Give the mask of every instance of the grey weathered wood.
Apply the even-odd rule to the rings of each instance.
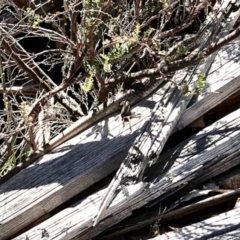
[[[133,131],[131,134],[127,126],[123,130],[121,122],[115,120],[116,114],[105,119],[95,126],[85,131],[68,142],[62,145],[51,153],[47,155],[31,166],[24,170],[9,181],[1,186],[0,193],[0,220],[2,225],[0,225],[0,235],[3,239],[18,231],[36,219],[55,208],[62,203],[91,185],[113,171],[119,166],[120,162],[125,156],[129,147],[139,133],[139,130],[143,124],[150,116],[150,110],[159,99],[158,92],[142,102],[138,104],[134,111],[143,113],[141,120],[133,119],[132,124]],[[110,218],[109,225],[119,220],[119,216],[123,218],[130,213],[128,209],[116,216],[114,221]],[[175,121],[177,115],[175,111],[169,120]],[[132,188],[140,187],[139,192],[144,184],[140,183]],[[78,236],[76,232],[71,232],[69,237]],[[176,108],[176,111],[181,111],[181,109]],[[178,107],[184,103],[179,103]],[[146,105],[142,106],[144,101]],[[92,211],[88,209],[87,213]]]
[[[121,135],[119,132],[122,128],[122,123],[114,121],[115,116],[110,117],[102,121],[92,128],[87,130],[78,136],[66,143],[62,145],[50,154],[45,156],[37,162],[23,171],[1,187],[0,194],[0,219],[1,223],[0,230],[1,237],[5,238],[18,231],[54,208],[112,172],[116,169],[131,143],[139,133],[142,125],[150,116],[150,108],[141,109],[141,102],[138,108],[134,109],[135,112],[141,112],[143,116],[140,120],[133,120],[133,133],[129,134],[129,129],[125,130]],[[179,99],[172,101],[168,106],[170,113],[172,108],[176,107],[171,116],[168,120],[174,125],[183,108],[186,106],[186,102],[181,102],[175,106]],[[162,97],[161,91],[143,101],[146,103],[150,101],[153,103],[159,102]],[[166,124],[166,128],[169,135],[170,130]],[[179,73],[181,80],[185,74],[182,77],[181,70]],[[180,91],[178,96],[181,98]],[[164,132],[163,137],[167,136]],[[105,128],[101,126],[105,124]],[[169,83],[162,83],[164,85]]]
[[[209,74],[208,74],[207,78],[211,78],[211,77],[213,73],[218,72],[220,76],[220,74],[224,74],[224,72],[222,72],[223,66],[224,66],[229,62],[233,62],[233,65],[237,59],[237,61],[238,61],[240,57],[240,49],[238,44],[230,44],[223,47],[219,50],[215,59],[214,66],[213,64],[209,70]],[[240,37],[239,37],[235,40],[238,41],[240,40]],[[206,87],[203,91],[204,92],[206,91]],[[206,79],[207,81],[209,80],[207,79]]]
[[[232,233],[235,234],[239,232],[240,226],[240,220],[239,216],[240,212],[240,207],[237,208],[232,210],[221,214],[217,216],[208,219],[192,225],[182,228],[179,229],[173,232],[170,232],[160,236],[154,237],[156,238],[151,238],[151,240],[181,240],[186,239],[190,240],[205,239],[225,239],[225,234],[226,232],[228,236],[231,236],[231,232],[231,231],[236,230],[236,231]],[[239,236],[238,234],[238,238],[239,240]]]
[[[237,230],[231,231],[227,233],[211,238],[211,240],[239,240],[240,232],[240,226]]]
[[[182,94],[177,91],[177,87],[172,84],[169,91],[164,90],[165,94],[160,101],[155,107],[147,124],[135,141],[130,149],[128,154],[109,186],[107,193],[104,197],[99,207],[99,209],[94,219],[94,227],[100,219],[103,213],[110,203],[118,188],[126,186],[126,179],[130,177],[135,182],[141,180],[141,177],[144,171],[147,166],[155,164],[162,150],[165,143],[172,131],[181,114],[187,105],[188,101]],[[229,8],[229,1],[224,1],[218,10],[217,19],[213,19],[209,16],[199,31],[201,41],[195,51],[199,52],[204,49],[211,39],[215,28],[218,23],[222,21],[223,17],[222,10],[225,8]],[[213,55],[193,69],[189,68],[181,75],[184,75],[180,82],[173,78],[173,82],[180,84],[184,81],[189,85],[193,85],[193,89],[198,74],[201,73],[207,74],[210,67],[217,53],[214,53]],[[220,33],[220,36],[224,36],[229,31],[224,30],[224,33]],[[232,17],[230,21],[232,24]],[[195,78],[193,81],[193,75]]]
[[[239,142],[240,134],[239,124],[240,110],[237,110],[190,138],[164,154],[160,157],[159,161],[153,168],[147,183],[141,182],[133,186],[126,187],[129,196],[125,196],[121,191],[108,209],[104,212],[103,219],[96,227],[92,227],[92,217],[95,215],[102,197],[105,193],[106,189],[100,191],[92,195],[59,213],[15,239],[23,239],[27,236],[31,239],[38,239],[41,235],[41,229],[46,229],[49,234],[49,239],[90,239],[106,229],[130,215],[132,210],[139,208],[156,198],[160,197],[161,200],[184,187],[188,187],[188,183],[192,187],[196,184],[206,181],[240,163],[240,155],[239,157],[240,146]]]
[[[139,176],[144,168],[145,163],[146,159],[150,158],[149,154],[154,152],[156,156],[154,160],[156,160],[162,149],[167,139],[170,134],[171,130],[177,121],[181,111],[186,105],[187,101],[183,99],[180,92],[176,93],[176,88],[170,81],[160,90],[162,91],[161,95],[160,100],[156,105],[152,112],[150,117],[144,127],[144,130],[142,130],[130,149],[128,154],[116,175],[112,181],[109,187],[108,192],[105,197],[96,216],[94,222],[94,226],[98,222],[102,215],[104,211],[108,206],[111,201],[116,190],[119,186],[123,178],[130,173],[132,175]],[[130,167],[131,159],[135,158],[142,158],[142,161],[137,163],[134,167],[134,169]],[[175,104],[180,102],[183,104],[179,104],[177,110],[176,115],[174,111]],[[138,152],[141,152],[141,155],[139,156]],[[168,120],[172,117],[171,121]],[[136,176],[134,180],[137,180]]]
[[[129,220],[125,220],[122,228],[116,228],[114,227],[109,229],[110,233],[103,236],[102,235],[103,239],[114,239],[117,237],[127,233],[138,230],[156,223],[157,222],[162,223],[168,221],[175,220],[180,218],[184,218],[187,215],[195,213],[216,205],[225,202],[238,198],[240,195],[240,189],[232,190],[224,190],[217,189],[213,190],[200,190],[203,194],[211,192],[219,193],[219,195],[207,198],[198,202],[193,203],[183,207],[173,210],[165,209],[164,212],[159,212],[159,214],[155,211],[150,211],[139,216],[139,215],[134,218],[130,218]],[[195,191],[198,192],[200,191]],[[173,207],[178,205],[178,204]]]
[[[128,125],[123,128],[121,120],[116,120],[117,113],[108,117],[98,123],[67,142],[61,145],[50,153],[44,156],[35,163],[22,171],[0,187],[0,240],[18,231],[62,203],[111,173],[119,167],[120,163],[125,156],[130,145],[134,140],[139,131],[140,127],[144,124],[145,119],[149,117],[151,109],[159,99],[158,92],[147,99],[141,102],[134,109],[135,112],[141,112],[142,116],[140,119],[132,119],[131,123],[133,131],[131,133]]]
[[[214,63],[209,71],[209,74],[206,79],[206,83],[205,87],[202,92],[202,94],[197,97],[192,105],[185,110],[180,120],[179,121],[175,130],[180,130],[196,120],[205,113],[213,108],[238,91],[240,86],[240,81],[236,78],[240,76],[238,69],[240,64],[240,48],[235,45],[226,46],[217,53],[214,53],[217,55]],[[240,9],[239,11],[232,12],[226,24],[225,29],[230,30],[236,22],[240,15]],[[220,35],[220,37],[224,37],[228,31],[223,31]],[[235,79],[235,81],[232,80]]]
[[[184,112],[177,125],[176,130],[180,130],[194,121],[200,117],[205,113],[221,103],[228,98],[240,90],[240,75],[239,70],[240,59],[236,59],[231,62],[227,63],[222,69],[223,72],[225,68],[226,75],[224,74],[217,75],[217,73],[213,73],[211,77],[216,80],[216,83],[212,82],[209,82],[208,88],[209,92],[200,96],[197,102],[184,111]]]

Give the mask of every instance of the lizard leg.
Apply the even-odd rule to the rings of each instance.
[[[131,124],[130,120],[130,116],[127,116],[123,117],[123,127],[125,124],[124,125],[125,121],[128,121],[130,130],[132,132]]]

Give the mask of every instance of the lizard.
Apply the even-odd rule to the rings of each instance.
[[[131,112],[131,107],[129,101],[125,100],[119,104],[122,106],[121,113],[120,113],[122,120],[123,124],[123,128],[125,125],[125,121],[128,121],[129,125],[130,131],[132,131],[130,119],[132,118],[136,118],[141,116],[142,115],[134,112]]]

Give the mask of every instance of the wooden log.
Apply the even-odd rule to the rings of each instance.
[[[222,192],[224,193],[211,197],[207,198],[198,202],[170,211],[166,213],[163,212],[158,214],[154,211],[146,213],[124,222],[124,226],[122,229],[118,228],[114,233],[114,226],[112,230],[112,233],[102,236],[101,235],[101,239],[107,240],[108,239],[113,239],[121,235],[134,231],[142,229],[144,227],[149,226],[157,222],[161,224],[162,223],[171,220],[182,218],[190,214],[201,211],[205,209],[233,199],[239,198],[240,194],[240,188],[235,190],[202,190],[204,191],[218,193]],[[111,233],[111,229],[110,230]]]
[[[237,207],[237,208],[227,212],[208,219],[192,225],[182,228],[179,229],[173,232],[170,232],[163,235],[152,238],[150,239],[153,240],[167,240],[172,239],[170,240],[197,239],[210,239],[208,238],[215,239],[225,239],[224,236],[227,232],[227,236],[231,236],[233,234],[235,235],[238,231],[239,233],[240,225],[240,220],[239,216],[240,212],[240,206]],[[238,234],[238,238],[239,240],[239,236]],[[236,230],[233,232],[231,231]]]
[[[119,193],[110,206],[104,213],[103,220],[95,227],[92,226],[92,217],[95,215],[102,197],[105,193],[106,189],[99,191],[57,214],[53,217],[16,238],[21,239],[26,236],[30,239],[39,239],[42,233],[40,229],[45,229],[49,234],[50,238],[55,239],[90,239],[106,229],[130,215],[132,210],[139,208],[144,205],[157,198],[161,201],[165,198],[188,186],[192,188],[222,173],[240,163],[240,146],[239,141],[240,133],[239,124],[240,110],[237,110],[185,141],[161,156],[158,163],[147,173],[149,177],[144,180],[147,182],[141,182],[135,185],[126,187],[127,196],[122,192]]]
[[[212,240],[224,240],[222,239],[227,240],[238,240],[240,235],[240,228],[236,229],[238,230],[231,231],[227,233],[219,235],[220,236],[216,236],[212,238],[210,239]]]

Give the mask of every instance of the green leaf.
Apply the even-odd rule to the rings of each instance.
[[[104,54],[100,54],[100,55],[104,60],[109,61],[109,57],[108,56]]]
[[[107,61],[105,61],[104,64],[104,71],[109,73],[110,72],[112,71],[111,68],[112,65]]]
[[[202,73],[198,75],[197,79],[197,83],[196,90],[195,89],[196,94],[200,94],[203,89],[205,85],[206,79],[206,77],[204,73]]]
[[[87,78],[86,77],[84,84],[82,85],[82,89],[86,92],[88,92],[92,90],[93,88],[93,78],[91,77]]]

